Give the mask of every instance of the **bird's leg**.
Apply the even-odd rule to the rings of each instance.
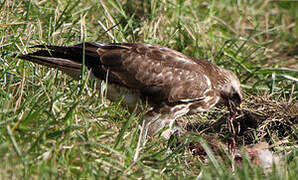
[[[172,124],[170,120],[169,122],[169,114],[163,115],[159,113],[156,113],[152,111],[149,111],[146,115],[142,123],[141,131],[140,132],[138,142],[135,153],[134,158],[135,163],[138,160],[139,154],[142,148],[143,147],[144,147],[146,143],[147,137],[150,137],[157,133],[157,132],[161,130],[168,124]],[[168,137],[166,132],[169,130],[167,130],[161,134],[161,135],[167,139],[169,139],[169,135]]]
[[[181,136],[181,129],[176,122],[176,119],[184,115],[189,112],[189,107],[192,103],[187,104],[187,103],[184,104],[177,105],[175,106],[171,106],[165,105],[161,108],[155,110],[148,113],[149,115],[150,116],[145,119],[147,126],[147,131],[146,135],[151,136],[165,127],[168,126],[169,128],[162,133],[162,135],[165,139],[169,139],[172,134],[176,134]]]
[[[164,115],[157,113],[150,114],[153,116],[145,117],[144,121],[145,125],[145,129],[143,133],[143,135],[146,139],[147,136],[151,137],[152,136],[159,131],[165,127],[167,123],[167,120],[166,115]]]
[[[172,134],[176,135],[178,137],[182,136],[182,131],[180,127],[176,124],[176,119],[182,116],[188,112],[190,104],[181,104],[183,105],[178,105],[173,107],[165,106],[162,108],[158,110],[152,110],[147,113],[145,118],[143,121],[141,131],[139,137],[137,146],[134,158],[134,161],[137,161],[141,147],[145,146],[147,136],[152,136],[156,133],[161,130],[166,126],[168,125],[169,129],[165,130],[161,135],[166,139],[169,139]]]
[[[184,103],[186,104],[182,104],[170,107],[167,107],[169,112],[168,115],[168,116],[165,122],[169,125],[169,129],[168,129],[162,133],[162,136],[167,139],[168,139],[172,136],[170,135],[174,135],[179,138],[180,137],[182,136],[182,131],[181,127],[177,124],[176,119],[177,119],[182,116],[188,113],[189,112],[189,108],[191,105],[191,103]]]
[[[181,134],[181,129],[176,122],[176,119],[170,115],[168,114],[156,114],[156,115],[152,117],[148,117],[144,120],[145,124],[143,135],[145,137],[150,137],[152,136],[161,130],[168,126],[168,128],[162,132],[161,136],[165,138],[165,139],[169,139],[172,134],[176,133]]]
[[[189,105],[190,107],[191,103],[186,103],[184,104],[177,105],[175,106],[170,108],[169,118],[168,119],[169,125],[169,129],[168,129],[162,133],[162,136],[167,139],[168,139],[168,145],[172,150],[177,148],[178,147],[182,144],[181,136],[183,135],[183,132],[180,126],[177,124],[176,119],[188,113],[189,111]]]

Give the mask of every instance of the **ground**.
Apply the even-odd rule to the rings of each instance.
[[[167,1],[136,1],[128,0],[94,1],[90,0],[78,1],[34,1],[5,0],[0,2],[0,69],[0,156],[2,161],[0,172],[1,179],[78,178],[99,179],[104,178],[137,179],[174,179],[192,179],[199,176],[205,179],[264,179],[295,179],[298,170],[297,143],[298,107],[297,103],[298,87],[298,49],[297,45],[298,37],[298,1],[230,1],[226,0],[220,1],[181,0]],[[272,152],[281,158],[282,163],[273,168],[271,173],[265,172],[248,158],[244,158],[242,164],[232,172],[230,159],[222,160],[207,148],[207,164],[189,151],[189,142],[201,142],[201,138],[211,142],[215,140],[225,143],[228,138],[226,124],[228,113],[224,107],[219,106],[205,113],[179,119],[178,123],[184,128],[185,135],[177,148],[173,147],[170,142],[157,135],[149,139],[136,162],[133,160],[140,130],[140,126],[144,112],[130,111],[121,105],[121,99],[116,102],[109,102],[99,90],[95,88],[97,81],[87,81],[88,73],[84,73],[80,81],[76,81],[56,70],[43,67],[11,57],[10,53],[24,53],[31,52],[30,46],[38,44],[71,45],[85,41],[114,42],[141,42],[158,44],[175,49],[187,55],[211,61],[234,72],[240,79],[244,93],[244,100],[241,112],[235,123],[240,127],[236,140],[239,148],[262,142],[267,142]]]

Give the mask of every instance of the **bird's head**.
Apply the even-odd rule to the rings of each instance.
[[[222,88],[220,93],[224,104],[227,106],[231,114],[236,114],[237,112],[237,108],[240,107],[242,100],[242,91],[241,89],[239,80],[235,74],[230,71],[227,71],[228,78],[224,85],[222,85]]]

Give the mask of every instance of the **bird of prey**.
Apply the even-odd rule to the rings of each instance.
[[[226,105],[231,114],[231,119],[235,118],[237,108],[241,104],[242,96],[240,82],[235,74],[208,61],[190,57],[171,49],[157,45],[138,43],[115,43],[107,44],[96,42],[85,42],[85,43],[68,46],[39,45],[32,47],[39,50],[29,54],[18,55],[18,58],[24,59],[39,64],[58,69],[75,78],[80,77],[84,57],[85,65],[95,77],[101,80],[108,81],[111,90],[108,90],[108,97],[114,99],[120,95],[119,91],[125,90],[124,101],[128,104],[135,104],[141,100],[148,102],[152,108],[145,116],[144,121],[145,130],[144,135],[151,135],[168,125],[173,129],[175,120],[184,115],[189,115],[206,111],[217,104],[222,103]]]

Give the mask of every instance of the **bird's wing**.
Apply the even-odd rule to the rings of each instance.
[[[21,58],[29,60],[36,63],[59,69],[73,76],[72,74],[80,75],[82,60],[85,56],[85,64],[93,73],[97,78],[121,85],[130,88],[140,90],[144,96],[156,102],[167,101],[171,103],[180,102],[198,101],[205,98],[205,93],[212,88],[212,80],[210,75],[206,73],[206,69],[210,66],[207,61],[196,61],[196,59],[188,57],[177,51],[157,45],[144,44],[138,43],[128,43],[106,44],[95,42],[86,42],[84,43],[66,47],[64,46],[50,46],[40,45],[33,47],[42,49],[33,53],[19,56]],[[108,73],[108,78],[106,76]]]
[[[203,94],[212,88],[211,82],[207,75],[204,74],[205,70],[192,58],[190,58],[176,51],[156,45],[142,44],[131,44],[128,43],[124,44],[111,44],[101,47],[97,50],[101,59],[103,66],[120,79],[121,79],[122,83],[131,88],[140,89],[145,96],[152,98],[156,101],[166,100],[171,103],[178,102],[185,102],[202,100],[205,98]]]

